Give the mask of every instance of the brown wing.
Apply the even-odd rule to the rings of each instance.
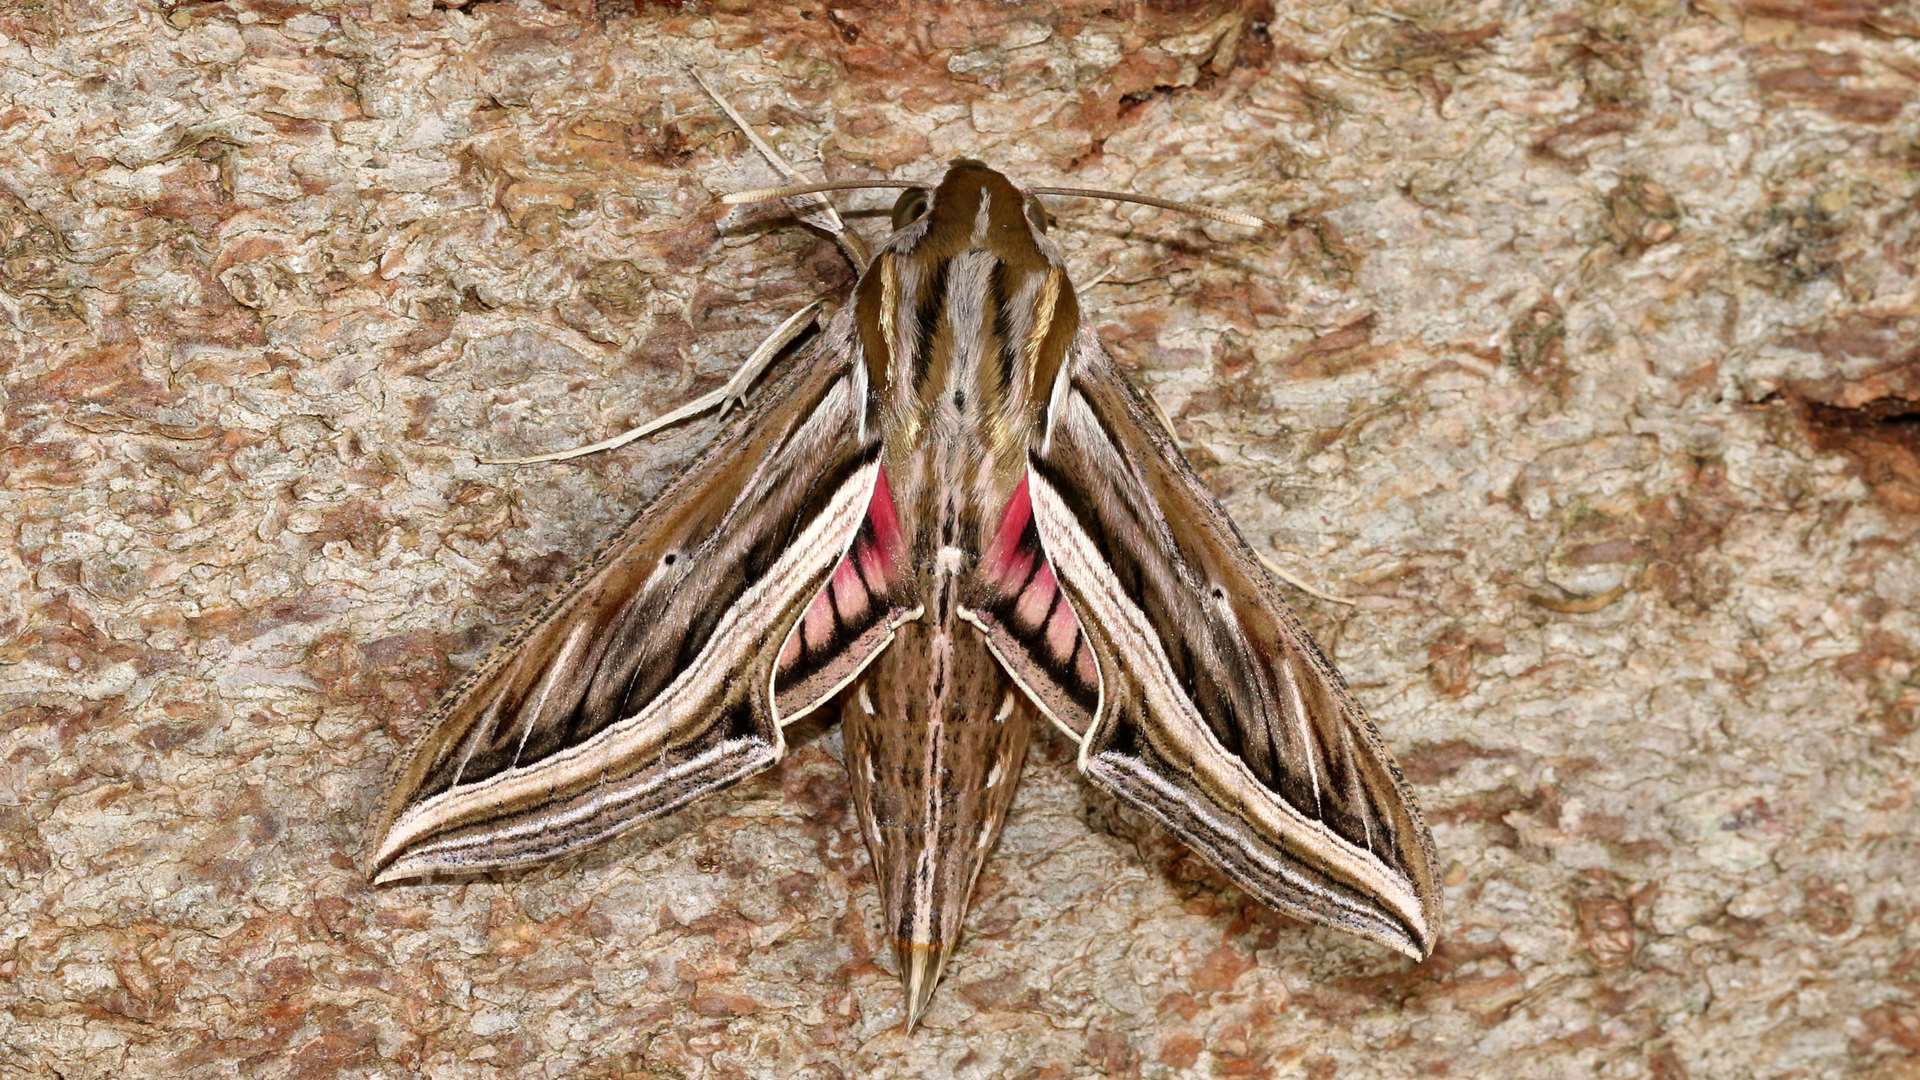
[[[1393,758],[1339,675],[1285,604],[1269,574],[1090,332],[1076,341],[1065,392],[1056,394],[1045,443],[1030,457],[1029,492],[1040,542],[1098,661],[1101,700],[1082,742],[1079,766],[1094,783],[1154,815],[1236,881],[1276,908],[1360,934],[1418,958],[1430,953],[1437,929],[1439,902],[1427,830]]]
[[[370,868],[378,881],[541,861],[595,842],[764,768],[783,754],[782,721],[814,707],[832,686],[798,686],[802,674],[780,661],[782,646],[860,534],[878,473],[878,443],[861,419],[866,389],[845,317],[837,320],[735,419],[713,446],[448,695],[394,779]],[[821,643],[815,662],[858,667],[886,643],[884,633]],[[898,621],[881,580],[870,600],[880,622]]]

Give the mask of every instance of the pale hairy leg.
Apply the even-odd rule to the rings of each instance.
[[[789,317],[755,348],[727,383],[633,429],[595,443],[540,455],[512,458],[479,458],[482,464],[527,464],[566,460],[616,448],[717,407],[722,417],[735,402],[744,402],[747,389],[781,351],[811,327],[823,305],[816,300]]]
[[[1269,572],[1285,583],[1303,592],[1328,602],[1349,606],[1356,606],[1357,602],[1352,599],[1323,591],[1299,579],[1280,566],[1275,560],[1263,553],[1259,553],[1259,557]]]
[[[822,305],[817,300],[788,318],[753,351],[726,384],[644,424],[604,440],[562,451],[523,457],[478,459],[485,464],[529,464],[568,460],[619,447],[717,407],[721,417],[736,403],[744,403],[747,389],[783,349],[811,326]],[[863,241],[847,227],[825,195],[791,197],[786,202],[800,220],[829,234],[858,268],[864,268],[869,257]],[[789,180],[802,180],[801,174],[695,69],[688,67],[688,73],[776,170]]]

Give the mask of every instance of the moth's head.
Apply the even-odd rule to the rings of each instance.
[[[936,250],[951,252],[973,247],[992,251],[1003,263],[1026,265],[1049,260],[1049,247],[1042,241],[1052,221],[1040,201],[1011,182],[1006,176],[976,160],[963,158],[952,161],[939,183],[931,188],[911,187],[903,191],[893,207],[892,220],[897,235],[912,228],[914,245],[929,244]]]

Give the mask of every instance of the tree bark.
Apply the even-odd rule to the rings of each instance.
[[[1641,0],[1530,11],[1508,4],[1018,3],[848,4],[33,0],[0,10],[0,1053],[25,1075],[498,1076],[1906,1076],[1920,1065],[1916,764],[1920,751],[1920,14],[1875,0]],[[1182,444],[1257,547],[1344,606],[1301,593],[1297,606],[1383,728],[1432,820],[1447,889],[1441,948],[1423,965],[1264,910],[1147,822],[1084,788],[1059,735],[1043,735],[941,991],[910,1038],[832,730],[814,730],[777,770],[563,865],[460,882],[372,890],[358,869],[386,772],[443,687],[693,457],[714,430],[704,418],[618,451],[545,467],[479,464],[600,439],[718,385],[763,334],[809,299],[842,297],[856,275],[829,242],[764,209],[723,213],[718,194],[780,181],[687,74],[696,66],[810,176],[934,178],[951,157],[980,157],[1021,181],[1127,189],[1266,215],[1261,234],[1141,207],[1059,199],[1053,216],[1088,318],[1170,415]],[[890,192],[839,198],[870,240],[882,235]]]

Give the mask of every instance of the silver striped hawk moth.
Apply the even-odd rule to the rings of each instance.
[[[1431,841],[1412,794],[1377,730],[1283,598],[1279,586],[1090,327],[1049,230],[1044,197],[1092,194],[1179,206],[1131,195],[1021,186],[978,161],[956,160],[935,184],[887,181],[802,184],[742,194],[731,201],[778,198],[838,239],[862,271],[848,295],[787,320],[723,391],[661,422],[719,403],[723,425],[708,449],[449,692],[395,772],[368,864],[375,882],[530,865],[571,853],[716,792],[781,760],[791,724],[820,708],[838,713],[855,813],[872,861],[912,1027],[926,1009],[1011,804],[1035,725],[1047,721],[1071,741],[1084,779],[1156,820],[1263,904],[1424,959],[1435,945],[1440,908]],[[817,193],[844,187],[901,187],[889,236],[870,254]],[[739,410],[745,384],[781,353],[789,357]],[[1227,222],[1243,215],[1184,206]]]

